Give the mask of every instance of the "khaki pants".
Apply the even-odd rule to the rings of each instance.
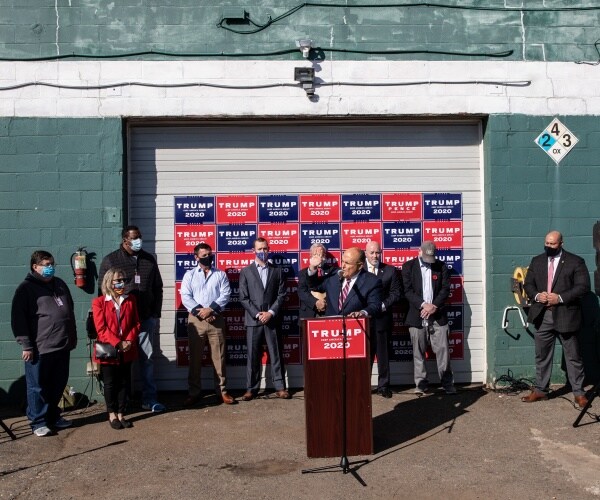
[[[189,349],[189,370],[188,374],[189,396],[199,396],[202,390],[201,385],[201,377],[202,359],[207,339],[210,347],[210,353],[215,373],[215,390],[222,392],[226,392],[226,355],[225,332],[225,321],[220,315],[211,323],[200,319],[190,314],[188,317],[188,326],[187,326]]]

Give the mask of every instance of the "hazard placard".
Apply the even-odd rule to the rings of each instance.
[[[569,153],[578,142],[578,140],[567,127],[562,124],[558,119],[554,119],[540,135],[535,139],[535,143],[539,145],[554,161],[558,165],[561,160]]]

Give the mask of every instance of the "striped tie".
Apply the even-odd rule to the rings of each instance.
[[[343,288],[340,295],[339,300],[339,309],[340,313],[341,313],[343,309],[343,305],[349,292],[350,288],[350,280],[346,280]]]
[[[549,293],[551,293],[554,274],[554,259],[555,258],[551,257],[549,263],[548,270],[547,291]]]

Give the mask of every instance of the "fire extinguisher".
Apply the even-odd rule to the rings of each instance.
[[[85,247],[80,247],[71,256],[71,265],[74,275],[75,280],[74,281],[77,287],[83,288],[86,284],[87,260],[87,252],[85,251]]]

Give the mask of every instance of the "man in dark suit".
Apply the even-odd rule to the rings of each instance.
[[[528,315],[528,321],[534,324],[537,330],[535,337],[536,383],[530,394],[521,398],[523,402],[533,402],[547,399],[552,369],[552,365],[556,336],[562,342],[568,377],[577,404],[582,407],[588,403],[583,387],[584,377],[583,365],[579,349],[577,334],[582,322],[581,305],[581,298],[590,291],[590,281],[588,269],[582,258],[563,249],[563,241],[561,233],[557,231],[550,231],[545,238],[545,252],[533,258],[526,274],[524,288],[532,303]]]
[[[255,261],[241,270],[239,284],[239,300],[245,310],[245,324],[247,331],[247,390],[242,397],[242,401],[249,401],[256,397],[260,387],[262,347],[263,337],[266,341],[269,353],[273,383],[276,391],[276,396],[283,399],[289,399],[290,395],[286,389],[283,374],[283,362],[281,358],[281,341],[278,330],[280,313],[285,299],[286,292],[285,285],[281,269],[272,265],[268,260],[268,254],[269,248],[267,240],[263,238],[258,238],[254,241],[253,250],[255,257]]]
[[[385,398],[391,398],[389,366],[389,340],[393,324],[391,307],[402,298],[402,290],[400,274],[396,268],[381,262],[381,248],[379,242],[371,241],[366,245],[365,252],[367,261],[366,266],[368,271],[378,277],[382,282],[382,295],[381,312],[370,320],[371,364],[373,364],[375,354],[377,355],[378,377],[377,393]]]
[[[325,293],[312,290],[308,282],[308,267],[301,270],[299,274],[298,289],[298,294],[300,301],[299,319],[314,317],[325,315],[326,304]],[[310,253],[311,257],[315,255],[322,259],[322,263],[317,269],[317,274],[320,279],[319,283],[328,276],[336,273],[338,268],[327,263],[327,249],[322,243],[315,243],[310,248]]]
[[[317,256],[311,256],[308,272],[309,287],[326,293],[326,306],[325,315],[330,316],[344,314],[350,317],[372,317],[378,315],[381,309],[382,298],[382,287],[381,280],[364,269],[364,264],[366,260],[364,251],[355,247],[346,250],[343,255],[341,269],[338,273],[331,274],[320,281],[317,272],[318,267],[323,261],[323,257]]]
[[[448,340],[449,330],[445,307],[445,303],[450,293],[450,280],[449,271],[445,263],[436,258],[436,247],[432,241],[424,241],[420,248],[418,257],[405,263],[402,268],[402,278],[405,297],[409,303],[409,308],[406,319],[406,323],[409,327],[413,350],[415,393],[421,397],[428,389],[428,382],[425,361],[425,353],[429,343],[436,356],[438,372],[442,387],[448,394],[456,394],[450,362],[449,344]]]

